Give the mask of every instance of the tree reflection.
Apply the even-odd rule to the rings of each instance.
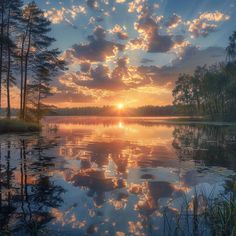
[[[46,227],[47,223],[51,221],[53,217],[50,212],[50,208],[59,207],[62,202],[62,194],[64,190],[60,185],[55,184],[48,172],[54,167],[54,157],[49,157],[45,152],[51,149],[55,143],[53,140],[44,140],[37,136],[33,138],[21,138],[19,145],[19,156],[16,158],[19,164],[18,166],[12,168],[14,156],[11,156],[11,149],[15,150],[14,145],[9,141],[1,145],[7,145],[6,155],[6,159],[3,166],[1,162],[1,203],[0,218],[1,232],[17,232],[24,235],[35,235]]]
[[[173,146],[177,152],[177,156],[182,160],[191,159],[195,161],[203,164],[207,166],[216,166],[225,167],[233,169],[236,169],[236,162],[235,158],[236,154],[236,131],[233,132],[231,128],[231,132],[226,128],[219,126],[197,125],[198,126],[188,125],[182,125],[180,126],[176,126],[173,135]]]

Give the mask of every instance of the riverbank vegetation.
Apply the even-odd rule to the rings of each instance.
[[[0,119],[0,133],[10,133],[27,132],[37,132],[41,130],[41,126],[39,124],[31,122],[27,122],[22,120],[16,119],[10,119],[12,120],[6,119]]]
[[[236,120],[236,33],[235,31],[229,39],[229,45],[226,50],[227,56],[227,61],[217,64],[209,66],[206,65],[197,67],[193,74],[181,74],[176,82],[173,92],[174,101],[174,105],[187,114],[194,115],[203,115],[211,118],[217,120]]]
[[[214,189],[207,193],[206,189],[197,190],[193,193],[193,197],[189,198],[186,196],[183,197],[183,204],[180,211],[173,211],[173,209],[168,208],[164,209],[163,214],[164,222],[165,226],[165,230],[164,234],[169,235],[203,235],[230,236],[234,236],[236,233],[236,192],[235,177],[231,177],[226,181],[225,186],[225,190],[220,193],[215,195]]]
[[[1,111],[3,98],[6,102],[6,116],[9,120],[12,116],[11,101],[14,86],[19,89],[19,97],[15,96],[19,104],[19,118],[24,121],[38,122],[48,108],[42,101],[46,97],[51,95],[50,83],[54,76],[61,70],[65,70],[65,63],[59,56],[61,52],[57,49],[53,49],[52,45],[55,39],[49,36],[51,22],[45,18],[44,13],[37,5],[34,1],[24,5],[22,0],[2,0],[0,4],[0,113]]]

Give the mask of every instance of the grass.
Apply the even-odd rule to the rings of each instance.
[[[41,130],[41,129],[40,125],[35,123],[27,122],[21,120],[15,119],[7,120],[9,119],[0,119],[0,134],[9,133],[14,133],[31,132],[37,132]]]
[[[184,196],[183,204],[179,212],[172,213],[168,214],[168,210],[164,209],[163,215],[167,226],[165,229],[165,235],[203,235],[226,236],[236,236],[236,182],[233,182],[233,187],[229,193],[222,193],[217,196],[212,196],[214,195],[213,191],[208,195],[202,191],[197,192],[196,190],[193,197],[187,200],[187,196]]]

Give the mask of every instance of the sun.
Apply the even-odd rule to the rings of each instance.
[[[124,109],[124,104],[123,103],[119,103],[118,105],[117,103],[117,109],[120,110]]]

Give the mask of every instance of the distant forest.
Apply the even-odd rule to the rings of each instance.
[[[59,108],[51,110],[48,115],[59,116],[170,116],[181,115],[181,111],[177,110],[174,106],[146,106],[135,108],[127,108],[123,110],[119,110],[118,111],[116,107],[109,106],[106,106],[102,107],[91,107],[69,108]]]

